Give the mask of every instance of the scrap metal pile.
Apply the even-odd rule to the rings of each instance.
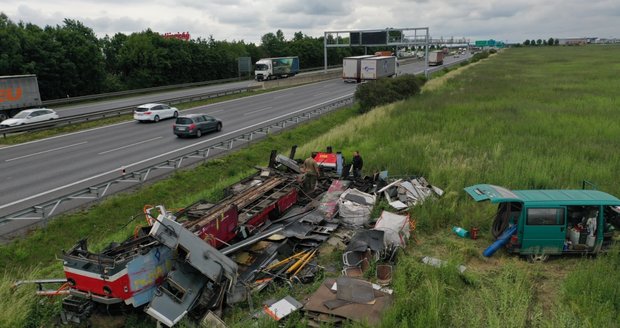
[[[374,320],[367,314],[380,313],[391,303],[391,290],[360,279],[371,263],[377,263],[377,282],[389,283],[397,249],[405,246],[412,230],[410,217],[384,211],[372,229],[370,222],[371,211],[378,196],[394,184],[382,181],[387,186],[375,194],[365,193],[379,190],[381,184],[376,178],[352,179],[342,177],[344,160],[339,153],[320,153],[322,173],[315,190],[305,193],[300,186],[300,161],[293,160],[294,149],[289,158],[272,152],[269,167],[259,168],[256,174],[228,188],[226,198],[216,203],[199,201],[175,213],[168,212],[163,206],[157,206],[159,213],[156,217],[146,210],[152,226],[144,228],[122,243],[114,243],[100,253],[88,252],[86,240],[82,240],[62,256],[69,296],[64,299],[62,316],[63,322],[82,322],[99,306],[115,305],[142,309],[158,321],[171,327],[187,316],[206,323],[218,321],[225,306],[251,300],[251,295],[274,283],[290,285],[312,281],[322,268],[317,264],[317,257],[322,247],[341,248],[343,252],[342,278],[326,280],[302,308],[311,321],[317,323],[337,324],[346,320]],[[265,306],[264,313],[277,320],[302,307],[300,303],[289,297]],[[422,188],[434,188],[424,181],[415,186]]]

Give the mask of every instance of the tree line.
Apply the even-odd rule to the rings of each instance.
[[[526,39],[523,43],[524,46],[548,46],[559,45],[559,39],[549,38],[548,40],[540,39],[534,40],[536,39]]]
[[[120,33],[99,39],[92,29],[76,20],[65,19],[62,25],[40,27],[30,23],[14,23],[4,13],[0,13],[0,75],[37,74],[41,96],[43,100],[177,84],[238,77],[238,57],[250,57],[253,63],[261,58],[284,56],[299,56],[301,69],[324,66],[323,49],[323,37],[314,38],[297,31],[290,40],[286,40],[281,30],[263,35],[259,45],[242,41],[218,41],[211,37],[204,39],[200,38],[187,41],[165,37],[149,29],[128,35]],[[364,48],[329,48],[328,65],[342,64],[342,57],[363,54]]]

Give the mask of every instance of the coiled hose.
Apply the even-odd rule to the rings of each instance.
[[[509,224],[510,204],[508,203],[502,203],[498,208],[498,210],[491,228],[491,232],[494,238],[496,239],[505,231]]]

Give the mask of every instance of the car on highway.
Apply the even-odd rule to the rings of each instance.
[[[37,108],[35,109],[31,109],[23,110],[18,113],[13,117],[0,122],[0,127],[6,127],[17,126],[32,123],[46,121],[60,118],[58,115],[53,109],[43,108]]]
[[[221,131],[222,127],[222,121],[216,118],[206,114],[190,114],[177,117],[175,122],[173,125],[173,132],[177,137],[194,136],[200,138],[205,133],[213,131]]]
[[[162,119],[171,118],[175,118],[179,116],[179,112],[177,108],[164,104],[158,103],[149,103],[138,106],[134,111],[134,119],[139,122],[143,122],[148,121],[158,122]]]

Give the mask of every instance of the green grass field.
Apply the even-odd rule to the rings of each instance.
[[[477,204],[466,195],[462,188],[477,183],[490,183],[514,189],[545,188],[580,188],[582,180],[590,180],[604,191],[620,197],[620,187],[616,175],[620,170],[620,127],[617,123],[620,99],[617,95],[620,88],[620,46],[584,46],[580,47],[540,47],[508,49],[481,62],[444,75],[428,85],[421,95],[357,116],[355,108],[339,112],[253,145],[234,154],[211,162],[193,171],[176,173],[172,178],[146,187],[134,194],[114,197],[91,209],[55,220],[46,230],[33,233],[31,237],[0,248],[0,266],[3,270],[0,310],[0,326],[45,326],[59,304],[49,302],[44,306],[21,289],[15,294],[8,286],[17,278],[62,276],[61,264],[53,257],[82,237],[89,236],[98,248],[113,240],[123,240],[143,218],[139,214],[144,204],[164,204],[170,208],[183,206],[201,198],[218,199],[222,188],[250,173],[254,165],[266,162],[270,148],[285,151],[293,144],[299,144],[299,156],[330,145],[346,154],[358,149],[364,158],[366,174],[376,170],[388,170],[391,175],[421,175],[447,192],[442,198],[430,201],[412,209],[410,215],[417,220],[416,239],[399,258],[393,283],[395,302],[381,322],[384,327],[620,327],[620,256],[618,246],[608,254],[592,258],[581,257],[555,258],[546,263],[532,264],[501,251],[488,259],[480,254],[493,240],[488,233],[495,208],[488,204]],[[453,225],[482,228],[479,240],[461,239],[450,232]],[[243,311],[231,311],[225,318],[231,326],[247,326],[248,320]],[[443,259],[453,264],[440,269],[422,264],[420,258],[427,255]],[[453,267],[463,263],[468,270],[462,275]],[[298,320],[287,325],[305,327],[304,321]],[[282,296],[288,291],[276,290],[274,295]],[[204,182],[200,187],[192,182],[198,179]],[[298,296],[306,290],[290,292]],[[260,326],[276,326],[262,321]],[[130,320],[126,327],[137,325]]]

